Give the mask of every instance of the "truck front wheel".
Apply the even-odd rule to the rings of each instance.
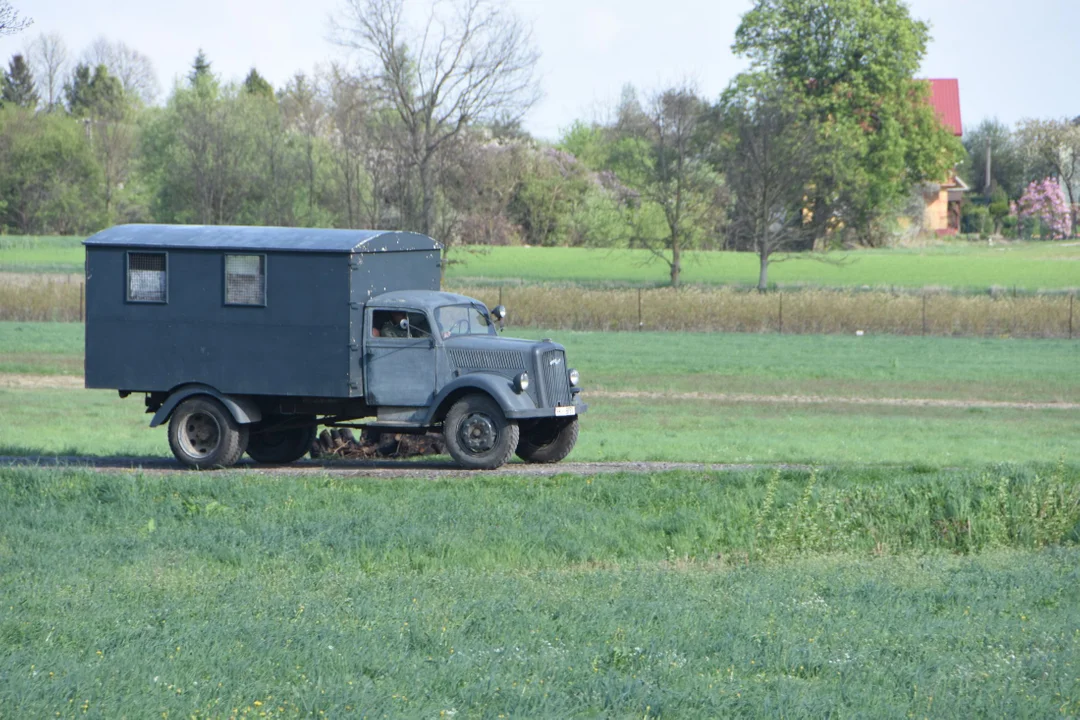
[[[559,419],[546,419],[535,422],[532,426],[522,429],[515,454],[528,463],[556,463],[565,458],[573,449],[577,441],[579,429],[577,416],[569,420]]]
[[[448,452],[458,464],[467,469],[495,469],[506,463],[514,453],[519,441],[519,429],[517,423],[507,419],[499,405],[487,395],[474,394],[463,397],[452,406],[444,419],[443,428],[444,437]]]
[[[170,446],[175,457],[183,464],[196,469],[205,469],[230,466],[236,463],[245,452],[249,437],[249,427],[237,423],[227,409],[216,399],[204,396],[196,396],[184,400],[172,413],[168,433]]]

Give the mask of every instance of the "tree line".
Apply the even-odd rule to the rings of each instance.
[[[672,285],[679,285],[683,253],[693,248],[753,250],[761,257],[760,285],[765,286],[769,259],[775,253],[853,244],[879,246],[896,236],[905,215],[921,222],[920,184],[941,182],[962,159],[975,177],[982,145],[1000,127],[985,124],[969,137],[969,156],[929,107],[927,85],[914,78],[929,41],[928,25],[911,17],[902,0],[757,0],[741,20],[732,49],[750,63],[719,98],[706,98],[686,81],[647,92],[628,86],[605,121],[575,122],[553,143],[538,141],[522,129],[521,119],[539,96],[535,70],[538,54],[526,25],[497,0],[457,0],[436,4],[424,24],[410,25],[401,0],[348,0],[335,19],[334,42],[355,52],[355,64],[332,63],[275,88],[253,68],[242,82],[225,82],[202,51],[160,104],[153,66],[144,55],[122,43],[99,40],[72,63],[61,37],[42,34],[9,60],[0,92],[0,231],[24,234],[84,234],[121,221],[411,229],[431,235],[447,246],[515,244],[646,248],[668,265]],[[1010,166],[1004,143],[995,145],[993,184],[1014,199],[1034,171],[1070,178],[1060,166]]]

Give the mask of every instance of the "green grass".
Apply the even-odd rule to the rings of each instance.
[[[1080,641],[1075,622],[1078,599],[1077,467],[1030,467],[957,472],[687,473],[534,479],[481,477],[454,481],[267,478],[245,473],[99,474],[87,471],[0,470],[0,707],[5,717],[191,717],[268,716],[449,717],[905,717],[1043,717],[1080,714]]]
[[[689,397],[590,397],[590,391],[609,391],[817,396],[827,398],[928,398],[952,400],[1080,402],[1080,377],[1076,373],[1080,345],[1066,341],[998,340],[929,338],[561,332],[554,335],[567,346],[570,360],[582,373],[590,410],[582,419],[581,440],[570,459],[585,461],[658,461],[901,464],[917,461],[942,466],[1080,458],[1080,410],[901,406],[838,403],[809,404],[723,401]],[[0,454],[167,456],[165,429],[150,430],[138,395],[121,401],[113,391],[42,389],[0,389]],[[0,323],[0,372],[77,372],[81,371],[82,324]],[[551,334],[511,329],[511,334],[535,337]]]
[[[833,287],[868,286],[926,287],[933,286],[985,290],[993,286],[1026,290],[1080,288],[1080,243],[1036,242],[993,247],[982,244],[957,242],[923,248],[850,251],[827,256],[844,262],[826,263],[807,257],[797,257],[772,265],[768,279],[781,286],[804,285]],[[485,253],[455,252],[447,276],[452,281],[481,280],[496,283],[522,281],[531,283],[561,281],[596,284],[655,286],[668,284],[667,265],[652,261],[647,251],[558,248],[496,247]],[[689,284],[757,285],[758,258],[750,253],[712,253],[687,253],[682,281]]]
[[[1080,288],[1080,244],[1069,242],[1030,242],[996,246],[958,241],[920,248],[851,251],[827,256],[841,263],[825,263],[802,256],[772,265],[769,281],[784,286],[804,285],[833,287],[868,286],[922,287],[935,286],[984,291],[992,286],[1025,290]],[[454,251],[447,276],[450,283],[477,280],[495,283],[571,282],[592,285],[665,286],[669,273],[662,262],[651,261],[649,252],[637,250],[599,250],[568,248],[495,247],[476,252],[465,249]],[[82,273],[84,255],[80,237],[10,238],[0,238],[0,271]],[[692,252],[685,259],[683,281],[692,284],[753,286],[757,280],[757,257],[749,253]]]
[[[0,372],[39,374],[83,374],[84,326],[79,323],[38,322],[34,323],[0,322]]]
[[[872,336],[667,333],[625,333],[546,331],[510,327],[506,335],[536,339],[552,336],[567,346],[570,360],[582,373],[587,388],[723,393],[814,394],[850,397],[914,397],[1019,401],[1080,401],[1080,376],[1074,371],[1080,362],[1080,342],[1044,340]],[[81,373],[85,326],[77,323],[28,323],[0,322],[0,372]],[[21,356],[39,357],[39,365],[19,360]]]
[[[1057,458],[1080,459],[1080,410],[1037,410],[730,403],[696,400],[587,398],[591,408],[582,418],[581,438],[569,459],[580,461],[670,461],[726,463],[850,463],[891,465],[918,462],[939,466],[971,465],[989,462],[1026,462]],[[169,456],[165,428],[150,429],[140,395],[121,401],[113,391],[73,389],[0,389],[0,455]]]
[[[0,271],[21,272],[82,273],[84,266],[84,250],[81,237],[44,236],[40,237],[14,236],[0,237]]]

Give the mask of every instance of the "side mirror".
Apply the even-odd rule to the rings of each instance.
[[[507,315],[507,311],[504,305],[497,305],[492,311],[492,315],[500,322],[504,321]]]

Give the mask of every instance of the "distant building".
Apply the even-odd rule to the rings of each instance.
[[[960,206],[963,192],[968,191],[968,186],[953,172],[937,186],[936,192],[932,188],[923,194],[926,204],[924,215],[924,229],[941,235],[958,233],[960,226]],[[956,137],[962,137],[962,127],[958,79],[930,79],[930,101],[944,125],[951,130]]]

